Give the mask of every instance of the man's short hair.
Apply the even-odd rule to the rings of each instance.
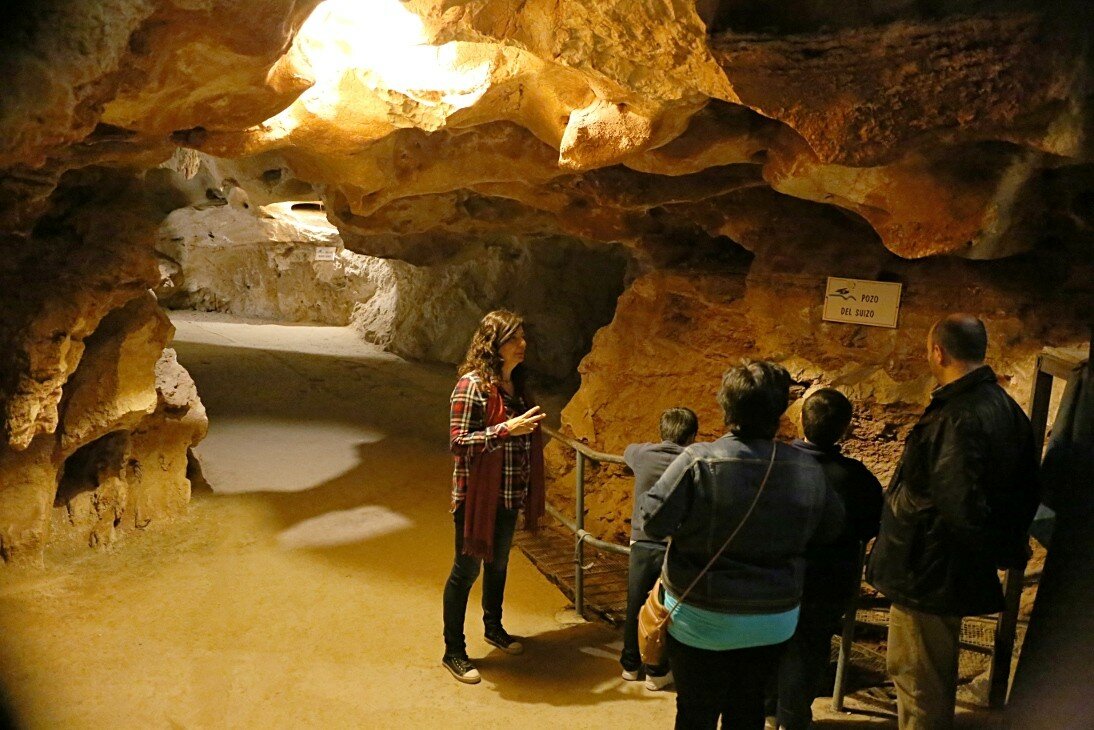
[[[731,368],[724,373],[717,397],[725,415],[725,422],[734,434],[741,438],[773,438],[777,432],[781,415],[788,407],[790,378],[788,372],[781,366],[771,362],[743,360],[741,364]]]
[[[988,341],[986,327],[980,319],[970,314],[951,314],[937,322],[932,329],[932,340],[953,358],[964,362],[973,363],[981,362],[985,359]]]
[[[851,402],[840,391],[830,388],[823,388],[812,393],[805,399],[802,411],[802,423],[804,434],[809,441],[820,446],[832,446],[843,436],[852,419],[853,411]]]
[[[661,414],[659,427],[662,440],[684,445],[690,441],[697,433],[699,424],[697,416],[691,409],[684,407],[674,407],[666,410]]]

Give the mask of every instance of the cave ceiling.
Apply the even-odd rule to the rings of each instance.
[[[742,201],[770,207],[773,215],[813,215],[816,204],[837,209],[848,221],[848,245],[881,245],[905,259],[948,253],[970,258],[998,258],[1032,248],[1046,232],[1089,232],[1089,212],[1069,180],[1090,177],[1089,57],[1082,5],[992,2],[781,3],[668,0],[325,0],[117,0],[90,2],[47,1],[8,11],[8,52],[1,61],[8,84],[0,109],[0,226],[9,237],[26,236],[64,172],[85,166],[152,168],[182,146],[222,160],[224,175],[260,203],[317,195],[351,248],[364,253],[429,263],[483,234],[556,235],[629,244],[637,253],[700,237],[731,237],[741,226]]]

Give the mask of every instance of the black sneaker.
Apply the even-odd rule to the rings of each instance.
[[[504,629],[499,627],[495,629],[490,629],[486,631],[484,637],[486,642],[500,649],[507,654],[515,655],[523,653],[523,644],[507,633]]]
[[[446,656],[442,658],[442,663],[459,682],[470,684],[480,683],[481,679],[480,673],[466,656]]]

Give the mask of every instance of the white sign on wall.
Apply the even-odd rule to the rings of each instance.
[[[897,325],[902,284],[897,283],[832,277],[828,277],[823,312],[823,319],[829,321],[895,328]]]
[[[314,259],[316,261],[335,261],[337,257],[337,247],[329,247],[321,246],[315,248]]]

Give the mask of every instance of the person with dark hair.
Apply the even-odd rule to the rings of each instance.
[[[851,600],[859,591],[861,582],[860,547],[878,534],[883,498],[882,488],[876,477],[860,461],[843,455],[839,444],[852,420],[852,404],[841,392],[831,388],[822,388],[807,396],[802,408],[801,425],[805,438],[794,441],[792,445],[818,461],[829,485],[841,499],[846,515],[842,532],[830,543],[810,546],[805,555],[806,566],[800,616],[797,627],[780,660],[776,684],[768,702],[768,713],[776,715],[779,730],[805,730],[812,722],[811,704],[817,696],[830,658],[830,638],[840,629],[840,621]]]
[[[450,399],[450,447],[455,459],[451,505],[455,528],[455,557],[444,591],[443,609],[445,652],[441,662],[459,682],[474,684],[482,678],[466,654],[464,627],[469,592],[481,569],[484,574],[482,600],[485,641],[508,654],[521,654],[522,644],[502,627],[502,609],[508,558],[520,508],[525,510],[525,527],[534,530],[545,509],[542,445],[539,423],[545,416],[530,398],[523,366],[526,344],[522,318],[502,309],[483,316],[459,371],[460,376]]]
[[[661,690],[673,681],[668,666],[643,666],[639,652],[638,641],[638,613],[661,572],[666,544],[664,540],[654,539],[645,534],[641,515],[638,508],[642,496],[648,491],[686,446],[693,442],[698,431],[698,418],[692,410],[684,407],[665,409],[660,418],[661,443],[636,443],[628,445],[624,452],[624,459],[635,476],[628,577],[628,598],[623,633],[623,647],[620,658],[623,680],[637,681],[644,671],[646,677],[645,688],[654,691]]]
[[[962,616],[999,612],[1005,606],[997,569],[1022,568],[1029,557],[1028,529],[1039,500],[1038,460],[1030,421],[1015,401],[1000,387],[996,374],[984,361],[987,339],[984,324],[972,314],[952,314],[935,324],[927,336],[927,363],[939,385],[920,420],[907,436],[903,454],[886,494],[879,535],[868,563],[867,580],[891,601],[886,665],[897,690],[899,726],[904,730],[937,730],[952,727],[958,671],[958,642]]]
[[[821,466],[807,454],[774,440],[781,416],[788,404],[790,379],[786,370],[775,363],[746,361],[724,373],[718,396],[729,432],[714,442],[690,444],[639,502],[645,533],[654,540],[671,537],[662,574],[665,606],[672,612],[666,647],[677,690],[677,728],[716,728],[720,717],[725,728],[762,728],[764,724],[764,690],[774,673],[784,643],[792,636],[797,622],[803,582],[805,548],[812,541],[828,542],[842,530],[843,510],[836,494],[827,486]]]

